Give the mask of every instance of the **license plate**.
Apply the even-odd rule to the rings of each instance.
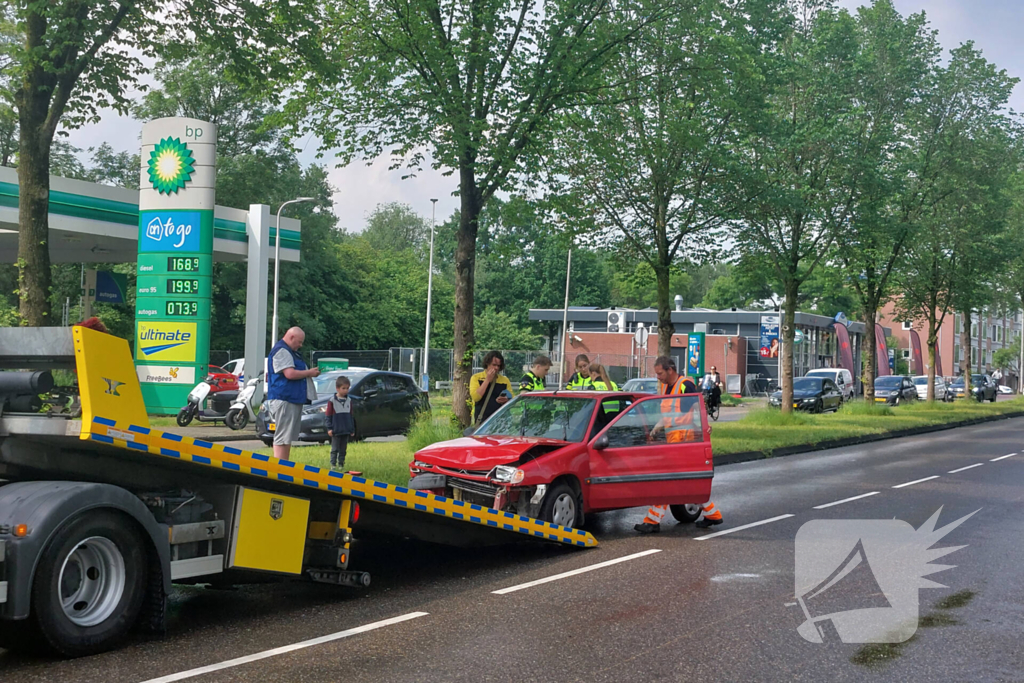
[[[874,400],[877,402],[885,402],[889,399],[883,398],[877,398],[877,396]]]
[[[269,423],[268,425],[268,429],[270,432],[274,432],[276,429],[276,425],[273,423]]]
[[[793,408],[798,408],[799,406],[799,404],[798,403],[794,403],[793,406]]]

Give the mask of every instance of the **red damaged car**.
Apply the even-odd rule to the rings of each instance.
[[[700,504],[708,501],[714,471],[708,419],[700,394],[665,396],[611,392],[558,391],[523,394],[506,404],[480,426],[463,438],[433,444],[417,452],[410,466],[410,487],[482,506],[536,518],[571,528],[582,526],[585,514],[655,504],[668,504],[679,522],[693,522],[700,516]]]

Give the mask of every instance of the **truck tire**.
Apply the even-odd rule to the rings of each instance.
[[[582,504],[581,497],[573,488],[563,481],[556,484],[548,491],[542,503],[539,518],[544,521],[571,528],[577,527],[582,515]]]
[[[680,523],[693,523],[699,519],[702,513],[702,506],[698,504],[686,504],[682,505],[671,505],[670,510],[673,516]]]
[[[115,646],[133,626],[143,606],[146,591],[147,563],[146,540],[129,519],[112,511],[99,510],[83,513],[62,526],[48,542],[38,562],[32,593],[32,619],[45,644],[60,655],[74,657],[105,651]]]

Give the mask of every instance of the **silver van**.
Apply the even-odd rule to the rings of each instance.
[[[854,397],[855,391],[855,386],[853,377],[851,372],[844,368],[820,368],[808,372],[805,376],[812,377],[824,377],[833,380],[841,391],[844,401],[850,400]]]

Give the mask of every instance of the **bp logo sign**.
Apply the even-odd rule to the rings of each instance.
[[[169,137],[161,140],[151,153],[148,163],[149,180],[157,191],[162,194],[175,194],[189,182],[193,173],[195,161],[192,150],[178,139]]]

